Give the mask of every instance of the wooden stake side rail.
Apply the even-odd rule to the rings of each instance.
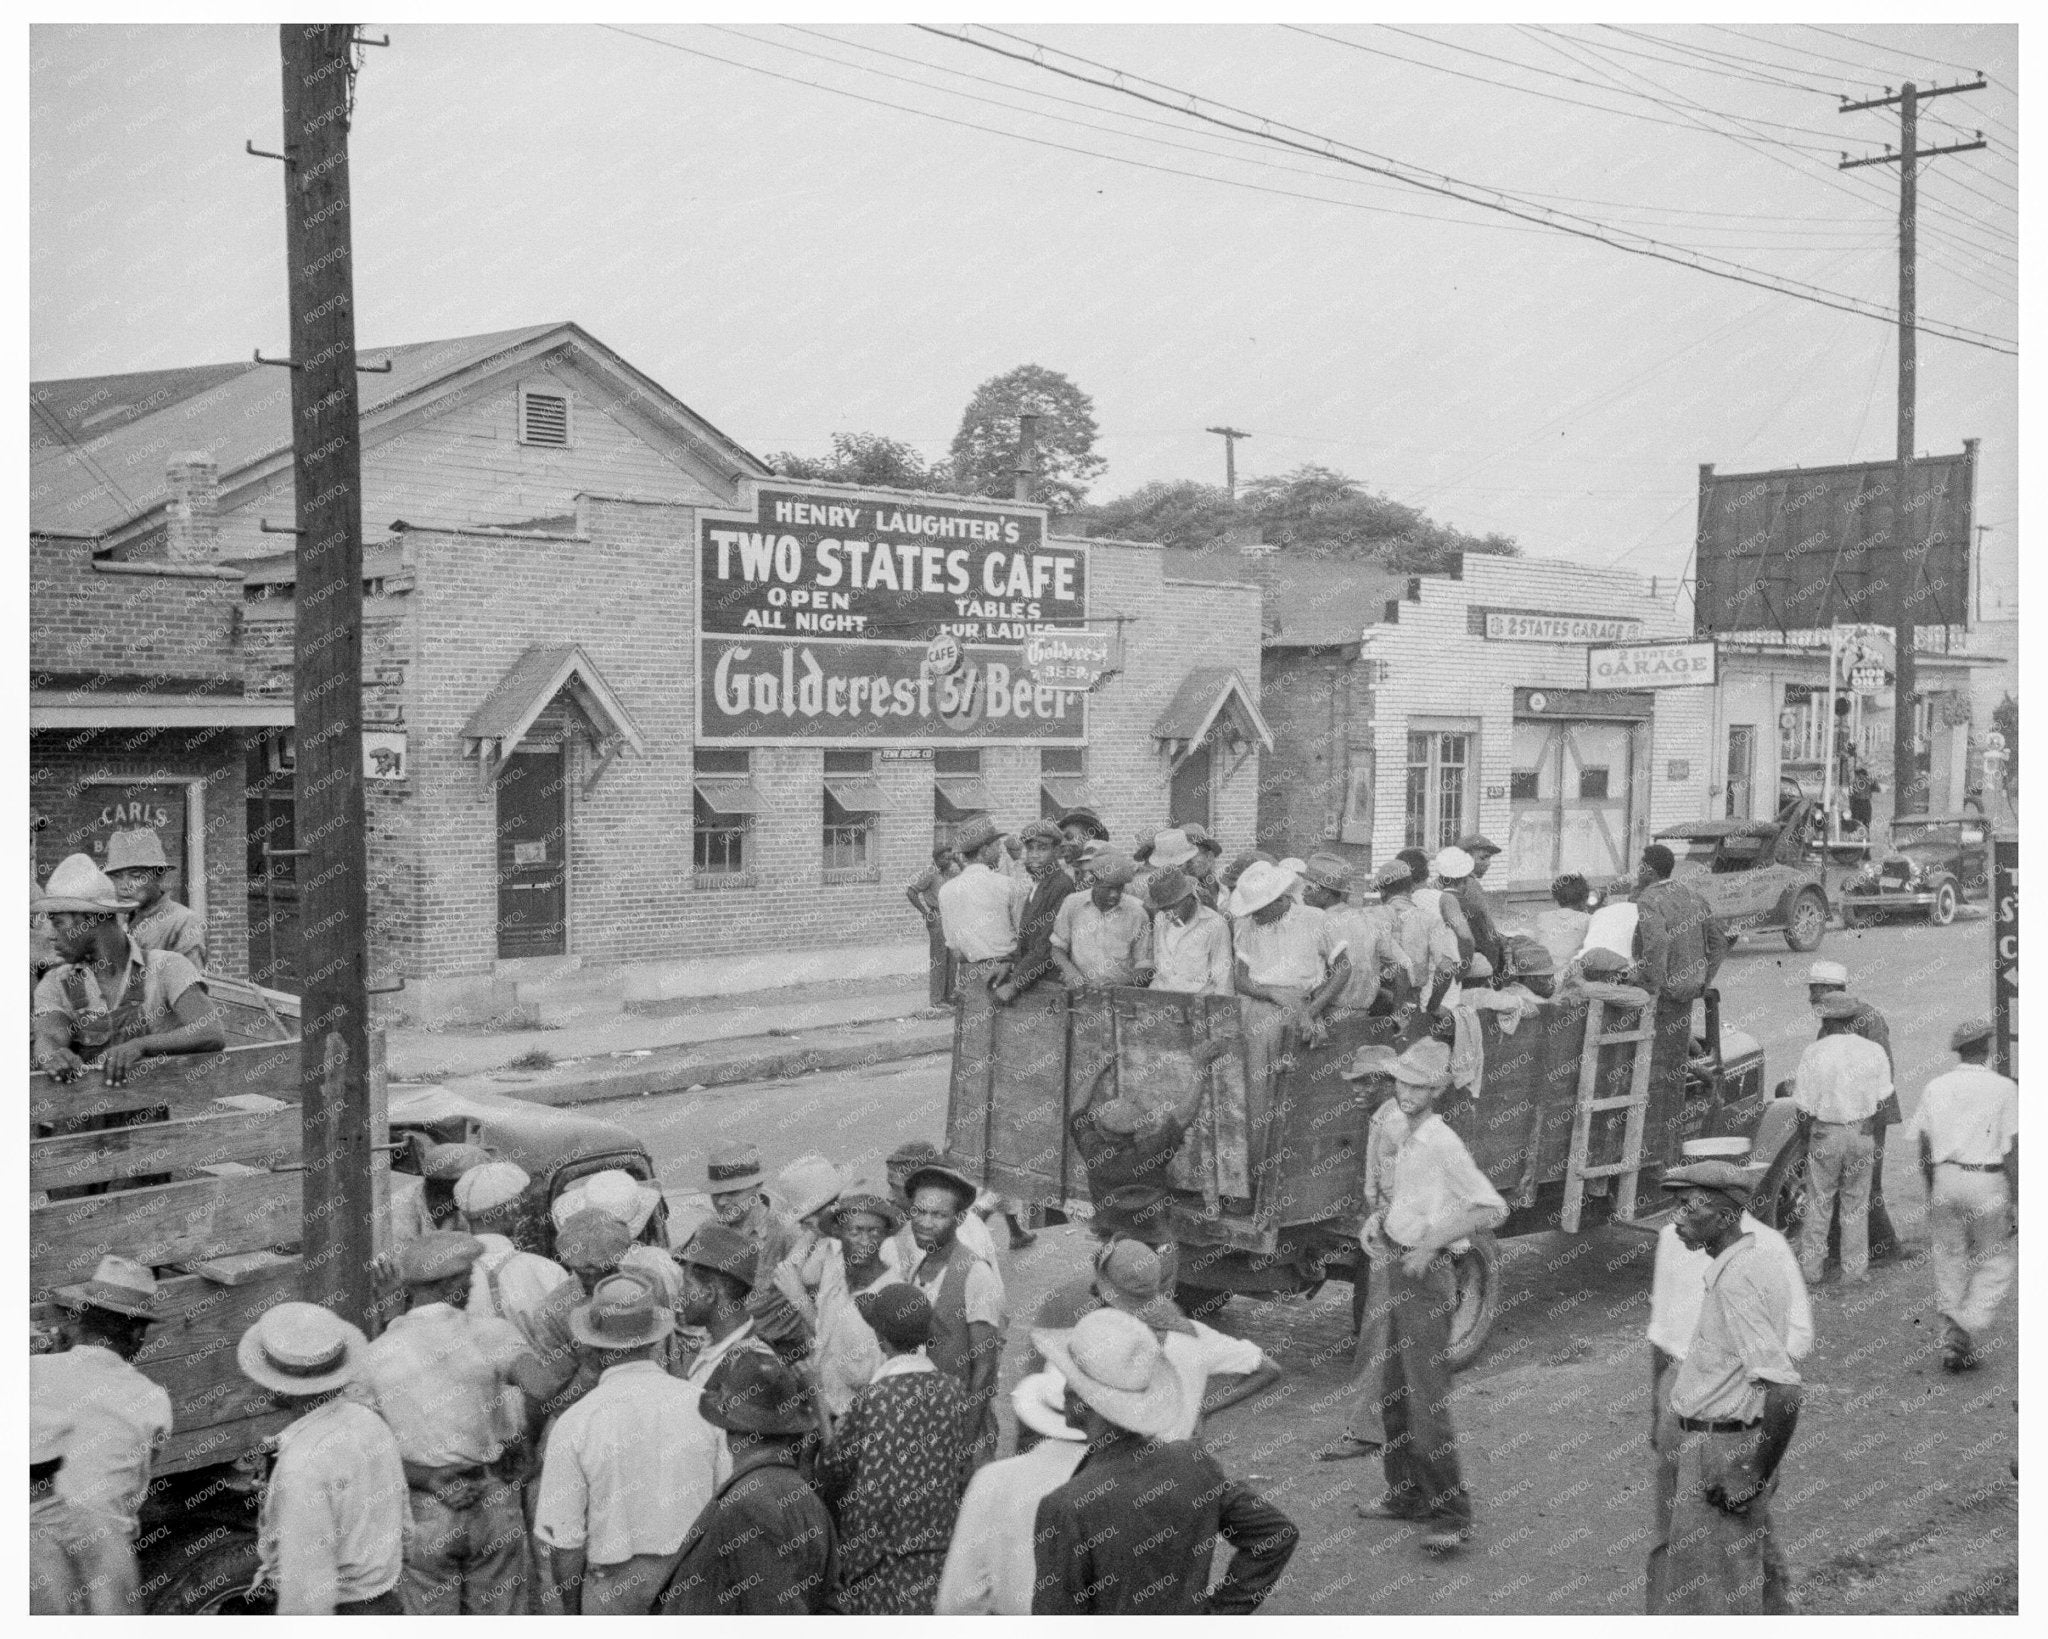
[[[183,1175],[207,1167],[233,1163],[267,1170],[299,1162],[301,1154],[301,1112],[294,1106],[259,1114],[232,1110],[128,1127],[34,1139],[30,1146],[30,1189],[40,1192],[157,1174]]]
[[[91,1070],[72,1083],[59,1083],[38,1072],[29,1076],[29,1115],[32,1127],[72,1119],[164,1108],[174,1117],[217,1112],[216,1100],[232,1095],[261,1094],[297,1105],[300,1045],[292,1041],[231,1047],[217,1053],[160,1057],[141,1060],[121,1087],[108,1086],[98,1071]]]

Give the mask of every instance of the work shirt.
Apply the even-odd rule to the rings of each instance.
[[[1825,1123],[1860,1123],[1869,1119],[1892,1090],[1890,1067],[1881,1047],[1853,1033],[1840,1033],[1815,1040],[1804,1049],[1795,1072],[1792,1098],[1796,1108]]]
[[[148,908],[131,914],[128,923],[129,936],[144,948],[170,951],[187,959],[202,974],[207,966],[207,924],[201,915],[165,894]]]
[[[259,1510],[258,1551],[265,1581],[278,1591],[278,1615],[331,1615],[337,1604],[371,1599],[394,1588],[400,1579],[409,1506],[407,1482],[396,1440],[386,1422],[371,1408],[352,1399],[332,1399],[289,1425],[277,1436],[278,1452]]]
[[[1340,903],[1323,911],[1333,938],[1348,952],[1350,975],[1331,1005],[1338,1010],[1363,1011],[1370,1008],[1380,993],[1383,971],[1390,967],[1413,976],[1408,956],[1380,911]],[[1291,912],[1287,921],[1299,912]]]
[[[635,1360],[606,1367],[593,1389],[561,1416],[548,1441],[533,1529],[535,1537],[555,1549],[583,1551],[589,1564],[611,1567],[639,1555],[673,1555],[714,1493],[718,1432],[700,1415],[701,1389],[667,1374],[655,1360]]]
[[[1633,901],[1622,900],[1605,904],[1591,914],[1578,955],[1598,947],[1631,960],[1635,959],[1635,939],[1640,919],[1638,907]]]
[[[1250,916],[1237,918],[1232,932],[1236,958],[1245,964],[1250,982],[1267,987],[1313,991],[1323,984],[1334,961],[1344,948],[1342,940],[1322,910],[1296,903],[1276,922],[1261,925]]]
[[[969,962],[1009,957],[1015,949],[1016,933],[1011,883],[979,861],[966,865],[960,873],[938,887],[937,896],[943,933],[948,948]]]
[[[1476,876],[1468,876],[1459,880],[1447,893],[1453,895],[1470,931],[1476,951],[1486,957],[1497,973],[1501,969],[1503,949],[1502,941],[1496,927],[1491,898]]]
[[[1535,936],[1551,955],[1555,970],[1559,973],[1581,953],[1593,916],[1587,911],[1554,906],[1537,913],[1534,920]]]
[[[689,1529],[675,1571],[655,1611],[663,1615],[801,1615],[821,1612],[836,1582],[837,1536],[832,1518],[813,1490],[795,1471],[795,1451],[788,1447],[755,1447],[735,1459],[734,1471]]]
[[[36,985],[32,1010],[36,1016],[59,1015],[71,1025],[71,1045],[83,1058],[92,1059],[107,1045],[176,1028],[175,1004],[191,987],[202,982],[200,973],[186,958],[171,951],[148,951],[129,937],[127,963],[110,992],[103,989],[90,963],[64,963],[48,971]],[[70,990],[74,975],[81,989],[81,1002],[75,1005]]]
[[[1153,1239],[1161,1238],[1105,1201],[1114,1191],[1131,1186],[1144,1186],[1166,1190],[1172,1187],[1168,1171],[1185,1138],[1187,1128],[1170,1114],[1138,1135],[1109,1134],[1096,1124],[1091,1109],[1082,1109],[1069,1118],[1069,1132],[1085,1164],[1089,1196],[1098,1228]]]
[[[1715,1260],[1704,1250],[1686,1247],[1673,1224],[1666,1224],[1658,1231],[1647,1339],[1666,1354],[1682,1360],[1689,1352],[1705,1295],[1707,1278]],[[1815,1339],[1810,1302],[1796,1254],[1782,1234],[1763,1225],[1746,1212],[1739,1219],[1739,1231],[1756,1239],[1759,1250],[1785,1283],[1788,1298],[1786,1351],[1795,1361],[1808,1354]]]
[[[548,1294],[567,1283],[577,1284],[567,1270],[543,1256],[519,1250],[509,1238],[498,1234],[478,1234],[485,1251],[474,1264],[467,1312],[475,1316],[493,1317],[511,1322],[531,1344],[539,1345],[538,1315]]]
[[[1888,1023],[1881,1011],[1871,1004],[1857,999],[1857,1011],[1848,1022],[1852,1033],[1871,1041],[1884,1050],[1889,1065],[1893,1063]],[[1877,1113],[1877,1125],[1882,1126],[1897,1125],[1903,1118],[1895,1083],[1894,1088],[1881,1104]]]
[[[955,1227],[955,1239],[971,1253],[993,1268],[997,1267],[997,1251],[992,1232],[980,1211],[971,1209],[960,1216]],[[916,1243],[911,1225],[907,1222],[886,1242],[885,1253],[893,1253],[896,1267],[903,1271],[915,1270],[926,1255]]]
[[[515,1326],[504,1320],[467,1314],[444,1303],[430,1303],[398,1315],[366,1350],[360,1378],[396,1437],[402,1458],[425,1468],[484,1466],[496,1460],[503,1448],[499,1410],[502,1389],[511,1382],[514,1363],[535,1352]]]
[[[962,1289],[961,1324],[986,1324],[999,1330],[1005,1325],[1006,1295],[1003,1281],[993,1264],[967,1253],[969,1264]],[[950,1256],[931,1263],[923,1254],[910,1279],[933,1305],[935,1327],[939,1322],[938,1312],[941,1290],[951,1261]]]
[[[1388,918],[1396,942],[1403,952],[1415,984],[1420,989],[1438,967],[1456,967],[1458,955],[1455,937],[1433,905],[1423,906],[1418,895],[1403,894],[1385,899],[1380,909]]]
[[[1415,1122],[1393,1160],[1391,1198],[1381,1224],[1385,1235],[1403,1249],[1414,1249],[1446,1220],[1483,1207],[1505,1217],[1508,1206],[1474,1161],[1463,1142],[1433,1110]]]
[[[1669,880],[1650,883],[1636,894],[1637,930],[1647,990],[1668,1000],[1690,1000],[1701,996],[1710,985],[1729,946],[1729,937],[1705,899],[1690,887]]]
[[[82,1344],[64,1352],[30,1357],[31,1394],[38,1402],[62,1409],[73,1426],[55,1483],[55,1494],[70,1505],[116,1521],[131,1538],[149,1485],[152,1460],[173,1429],[172,1404],[165,1390],[113,1351],[97,1344]]]
[[[2017,1082],[1980,1065],[1964,1064],[1930,1081],[1907,1130],[1910,1137],[1926,1136],[1934,1163],[1957,1162],[1978,1166],[1992,1166],[2002,1163],[2017,1139]]]
[[[1801,1379],[1790,1350],[1793,1312],[1790,1288],[1774,1258],[1753,1237],[1745,1234],[1714,1259],[1707,1273],[1697,1327],[1673,1382],[1671,1402],[1675,1415],[1692,1419],[1755,1422],[1763,1416],[1766,1383],[1797,1385]]]
[[[1047,1438],[1029,1451],[988,1465],[973,1477],[962,1500],[938,1589],[935,1612],[939,1616],[975,1614],[1030,1615],[1035,1567],[1033,1535],[1039,1501],[1070,1479],[1088,1449],[1081,1440]]]
[[[1155,1442],[1118,1429],[1091,1448],[1068,1481],[1041,1499],[1034,1519],[1035,1565],[1034,1615],[1105,1614],[1148,1615],[1249,1614],[1262,1603],[1283,1572],[1298,1542],[1298,1531],[1285,1515],[1227,1475],[1208,1452],[1190,1441]],[[1209,1591],[1214,1544],[1220,1534],[1235,1550],[1222,1581]]]
[[[1193,919],[1184,926],[1171,911],[1156,913],[1153,918],[1153,950],[1155,970],[1150,989],[1195,994],[1234,995],[1234,949],[1228,920],[1208,905],[1199,905]]]
[[[1180,1413],[1174,1425],[1158,1438],[1165,1441],[1194,1439],[1202,1419],[1202,1406],[1210,1378],[1218,1376],[1245,1375],[1258,1370],[1267,1360],[1260,1348],[1248,1339],[1235,1338],[1197,1321],[1188,1321],[1191,1331],[1166,1330],[1157,1332],[1166,1355],[1181,1380],[1183,1393]]]
[[[1126,893],[1108,913],[1096,907],[1091,892],[1083,890],[1068,896],[1057,912],[1051,937],[1051,947],[1066,954],[1089,983],[1102,986],[1139,984],[1139,970],[1153,966],[1151,918],[1142,906]]]
[[[1362,1195],[1366,1214],[1384,1213],[1393,1200],[1393,1164],[1409,1134],[1410,1122],[1395,1098],[1387,1097],[1375,1110],[1369,1123]]]

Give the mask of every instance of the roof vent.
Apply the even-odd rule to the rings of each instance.
[[[531,445],[566,447],[569,443],[569,401],[566,395],[522,389],[520,397],[520,442]]]

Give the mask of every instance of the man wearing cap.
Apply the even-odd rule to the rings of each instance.
[[[439,1231],[407,1243],[398,1252],[409,1305],[364,1352],[360,1378],[396,1437],[410,1494],[411,1533],[406,1550],[404,1585],[407,1614],[510,1614],[522,1610],[526,1594],[525,1527],[518,1486],[496,1472],[507,1445],[506,1390],[515,1388],[536,1404],[552,1389],[549,1373],[512,1323],[464,1311],[481,1244],[471,1235]]]
[[[673,1329],[674,1316],[644,1281],[624,1273],[605,1278],[571,1316],[573,1338],[596,1358],[601,1373],[591,1391],[562,1415],[547,1443],[533,1533],[550,1554],[553,1582],[569,1615],[646,1615],[673,1571],[684,1537],[713,1494],[718,1443],[700,1412],[700,1389],[665,1372],[654,1355]]]
[[[1230,995],[1234,993],[1234,955],[1228,921],[1202,899],[1198,883],[1178,865],[1155,870],[1147,885],[1147,896],[1152,912],[1152,945],[1155,965],[1150,989],[1200,995]]]
[[[159,1308],[157,1282],[150,1267],[116,1254],[101,1257],[89,1282],[55,1289],[54,1300],[65,1312],[66,1350],[30,1359],[31,1396],[58,1412],[71,1423],[55,1493],[92,1526],[104,1550],[99,1569],[115,1579],[110,1595],[128,1608],[138,1608],[135,1550],[139,1512],[149,1489],[153,1459],[173,1429],[173,1410],[166,1390],[133,1366]]]
[[[1251,1614],[1281,1577],[1299,1539],[1295,1525],[1262,1498],[1226,1476],[1214,1457],[1194,1442],[1166,1438],[1183,1415],[1184,1384],[1150,1329],[1132,1315],[1105,1308],[1083,1317],[1070,1332],[1034,1332],[1034,1344],[1065,1381],[1065,1421],[1083,1432],[1088,1451],[1070,1479],[1042,1499],[1035,1515],[1035,1615],[1152,1615]],[[1219,1535],[1235,1549],[1221,1582],[1209,1588],[1214,1546]]]
[[[1435,1107],[1450,1085],[1450,1049],[1432,1038],[1412,1045],[1388,1067],[1408,1130],[1393,1160],[1387,1207],[1368,1218],[1360,1237],[1387,1276],[1389,1346],[1382,1376],[1385,1496],[1358,1509],[1364,1516],[1426,1523],[1423,1547],[1433,1552],[1453,1552],[1473,1535],[1472,1505],[1462,1477],[1450,1415],[1449,1330],[1457,1293],[1452,1254],[1469,1236],[1498,1227],[1508,1215],[1505,1203]]]
[[[169,950],[184,957],[202,974],[207,968],[206,922],[196,912],[168,896],[163,883],[169,868],[158,834],[152,829],[112,832],[107,843],[105,871],[121,897],[137,905],[128,920],[128,934],[146,950]]]
[[[42,896],[32,901],[31,912],[48,913],[60,964],[36,984],[32,1006],[36,1068],[60,1081],[71,1081],[96,1062],[110,1085],[119,1085],[142,1057],[217,1051],[226,1045],[218,1011],[207,995],[199,969],[173,950],[147,950],[126,931],[121,918],[136,907],[87,856],[75,853],[52,870]]]
[[[1658,1233],[1647,1335],[1651,1348],[1651,1393],[1654,1503],[1652,1545],[1648,1559],[1646,1608],[1654,1613],[1667,1600],[1668,1549],[1682,1435],[1669,1401],[1677,1369],[1690,1350],[1714,1261],[1704,1249],[1686,1244],[1674,1223],[1665,1223]],[[1753,1237],[1786,1293],[1786,1353],[1794,1362],[1806,1356],[1814,1341],[1811,1307],[1796,1255],[1783,1236],[1743,1211],[1738,1221],[1738,1233]],[[1737,1137],[1688,1140],[1682,1147],[1685,1165],[1711,1160],[1747,1170],[1748,1142]],[[1766,1611],[1789,1611],[1789,1573],[1775,1543],[1764,1567],[1770,1581],[1763,1594]]]
[[[470,1230],[484,1248],[472,1270],[472,1282],[466,1306],[469,1313],[511,1321],[530,1342],[537,1345],[536,1318],[548,1294],[572,1280],[568,1272],[554,1261],[519,1246],[512,1237],[523,1230],[523,1198],[530,1181],[524,1170],[512,1162],[491,1161],[467,1171],[455,1185],[455,1202]]]
[[[1872,1123],[1873,1146],[1868,1240],[1872,1263],[1883,1263],[1898,1258],[1901,1249],[1884,1200],[1884,1164],[1888,1129],[1904,1120],[1896,1088],[1880,1104]],[[1808,973],[1808,1001],[1816,1010],[1827,995],[1849,995],[1850,974],[1844,964],[1824,960],[1815,962]],[[1894,1065],[1888,1022],[1877,1006],[1855,997],[1857,1011],[1850,1019],[1850,1031],[1877,1044]],[[1829,1241],[1831,1253],[1838,1255],[1839,1227]]]
[[[1455,882],[1452,889],[1471,932],[1476,952],[1485,956],[1494,972],[1504,972],[1504,944],[1496,925],[1493,900],[1481,884],[1493,861],[1503,850],[1484,834],[1473,832],[1459,838],[1455,846],[1473,861],[1469,873]]]
[[[1697,1324],[1670,1386],[1669,1409],[1677,1425],[1676,1477],[1660,1572],[1654,1564],[1648,1591],[1651,1614],[1758,1615],[1791,1608],[1769,1511],[1780,1463],[1797,1424],[1803,1389],[1793,1357],[1793,1290],[1767,1250],[1740,1225],[1753,1188],[1746,1169],[1711,1158],[1669,1169],[1662,1187],[1679,1195],[1676,1230],[1684,1245],[1710,1256]]]
[[[262,1495],[258,1525],[259,1582],[276,1590],[278,1615],[402,1615],[401,1584],[408,1484],[393,1431],[371,1407],[342,1393],[355,1378],[368,1343],[359,1329],[320,1305],[289,1300],[267,1310],[240,1338],[236,1356],[242,1374],[298,1417],[275,1437],[276,1456]]]
[[[1987,1020],[1959,1024],[1949,1038],[1959,1066],[1930,1081],[1908,1129],[1928,1194],[1928,1216],[1936,1294],[1944,1325],[1943,1368],[1965,1371],[1979,1364],[1973,1341],[1993,1321],[2014,1281],[2016,1265],[2018,1147],[2016,1082],[1989,1068],[1995,1027]]]
[[[1054,962],[1068,987],[1077,992],[1103,987],[1148,984],[1153,970],[1151,919],[1143,905],[1125,893],[1138,868],[1127,855],[1106,851],[1092,864],[1090,888],[1070,894],[1057,911],[1050,943]]]
[[[1322,912],[1335,940],[1344,946],[1349,972],[1345,984],[1330,1004],[1331,1017],[1372,1011],[1381,994],[1383,977],[1405,979],[1411,986],[1418,982],[1405,951],[1392,930],[1392,920],[1378,911],[1351,904],[1346,897],[1351,884],[1351,866],[1342,857],[1320,851],[1308,858],[1302,905]]]
[[[1804,1050],[1795,1073],[1792,1098],[1807,1131],[1806,1196],[1800,1242],[1800,1260],[1807,1285],[1818,1287],[1824,1271],[1830,1226],[1839,1202],[1842,1277],[1845,1285],[1859,1285],[1868,1280],[1868,1206],[1874,1146],[1872,1127],[1877,1110],[1893,1090],[1889,1059],[1881,1048],[1850,1028],[1858,1004],[1844,994],[1825,995],[1816,1010],[1821,1016],[1821,1036]]]
[[[1635,946],[1641,957],[1645,988],[1665,1002],[1692,1002],[1710,987],[1730,945],[1729,935],[1705,899],[1685,884],[1671,881],[1676,857],[1666,845],[1652,842],[1642,851],[1634,898],[1638,916]]]
[[[1058,833],[1045,821],[1034,821],[1021,830],[1024,868],[1032,886],[1016,911],[1016,956],[1007,974],[991,988],[997,1002],[1007,1004],[1056,970],[1052,945],[1060,908],[1078,890],[1074,879],[1058,861]]]
[[[133,1550],[106,1522],[85,1515],[57,1493],[57,1483],[73,1430],[68,1414],[33,1392],[30,1406],[28,1583],[30,1615],[139,1615],[135,1597]]]
[[[831,1607],[839,1613],[862,1615],[930,1615],[970,1465],[965,1437],[968,1409],[958,1382],[937,1371],[925,1351],[933,1330],[931,1304],[917,1287],[896,1283],[858,1300],[884,1356],[872,1382],[858,1390],[818,1462],[814,1486],[833,1514],[839,1537],[840,1582]]]
[[[1461,964],[1455,937],[1434,904],[1426,907],[1419,902],[1417,891],[1429,874],[1424,860],[1418,880],[1415,863],[1399,855],[1377,869],[1373,880],[1381,898],[1381,909],[1402,952],[1412,984],[1404,998],[1396,984],[1396,1000],[1427,1001],[1435,978],[1454,976]]]
[[[532,1337],[536,1354],[546,1372],[546,1391],[541,1397],[541,1410],[549,1425],[595,1386],[601,1371],[593,1357],[577,1348],[572,1325],[573,1313],[585,1304],[604,1279],[621,1271],[621,1262],[633,1244],[623,1224],[603,1212],[585,1207],[556,1228],[556,1254],[570,1279],[548,1291],[534,1316]]]
[[[1036,1570],[1033,1535],[1039,1501],[1069,1480],[1088,1450],[1082,1432],[1065,1421],[1065,1383],[1055,1372],[1044,1368],[1018,1381],[1010,1398],[1019,1428],[1017,1455],[992,1463],[974,1475],[962,1500],[938,1588],[935,1613],[942,1616],[982,1614],[1029,1616]]]
[[[944,941],[964,971],[989,984],[1001,976],[1016,951],[1017,929],[1012,883],[995,868],[1003,853],[1003,834],[985,817],[971,821],[955,841],[963,866],[958,873],[938,886],[936,898]]]
[[[906,1140],[889,1155],[886,1162],[887,1185],[902,1222],[893,1234],[891,1245],[895,1266],[906,1273],[916,1267],[923,1257],[910,1224],[911,1212],[908,1180],[920,1167],[943,1160],[938,1146],[927,1140]],[[973,1209],[963,1216],[956,1227],[956,1238],[974,1255],[998,1269],[997,1250],[986,1218],[1001,1199],[980,1191]],[[1035,1239],[1012,1216],[1009,1220],[1010,1246],[1015,1250]]]
[[[974,1181],[937,1161],[916,1168],[906,1181],[917,1261],[905,1265],[909,1280],[929,1301],[933,1318],[928,1352],[933,1365],[958,1383],[967,1401],[969,1445],[975,1467],[994,1459],[999,1438],[994,1402],[1006,1320],[1006,1299],[1002,1279],[992,1263],[974,1255],[959,1239],[958,1230],[978,1194]]]

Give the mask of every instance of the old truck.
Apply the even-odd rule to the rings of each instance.
[[[209,981],[236,1044],[218,1053],[144,1060],[121,1087],[109,1087],[95,1070],[68,1085],[30,1076],[30,1287],[32,1332],[48,1337],[58,1322],[51,1289],[88,1280],[100,1255],[117,1251],[156,1268],[160,1311],[135,1364],[171,1395],[175,1430],[155,1462],[138,1545],[144,1604],[155,1614],[255,1614],[262,1608],[245,1597],[256,1570],[255,1523],[263,1444],[293,1416],[239,1373],[234,1350],[243,1331],[272,1304],[299,1296],[302,1170],[295,999],[228,981]],[[373,1034],[372,1107],[378,1250],[389,1249],[392,1195],[420,1187],[418,1160],[428,1142],[476,1140],[530,1174],[528,1211],[543,1249],[552,1249],[551,1202],[575,1179],[610,1166],[653,1180],[652,1157],[633,1134],[594,1117],[436,1085],[387,1086],[379,1036]],[[666,1245],[665,1211],[656,1209],[645,1238]]]
[[[1262,1085],[1248,1083],[1241,1000],[1121,988],[1078,994],[1043,987],[1002,1008],[971,986],[957,1004],[946,1138],[949,1162],[1007,1194],[1056,1212],[1087,1212],[1087,1173],[1068,1132],[1069,1117],[1090,1098],[1125,1097],[1158,1109],[1184,1104],[1200,1073],[1212,1080],[1170,1173],[1180,1301],[1202,1311],[1233,1295],[1309,1294],[1334,1277],[1362,1289],[1362,1188],[1368,1121],[1393,1084],[1384,1073],[1357,1074],[1362,1047],[1405,1047],[1428,1029],[1428,1020],[1349,1016],[1335,1022],[1326,1043],[1284,1053]],[[1476,1010],[1472,1025],[1485,1062],[1476,1090],[1457,1090],[1439,1107],[1512,1209],[1497,1235],[1477,1235],[1457,1261],[1459,1303],[1451,1335],[1454,1365],[1468,1364],[1481,1350],[1502,1302],[1497,1238],[1560,1230],[1573,1234],[1610,1221],[1654,1228],[1659,1174],[1690,1137],[1751,1136],[1753,1164],[1775,1163],[1768,1188],[1796,1191],[1795,1157],[1780,1152],[1795,1127],[1789,1101],[1770,1097],[1758,1043],[1721,1025],[1717,994],[1709,992],[1696,1036],[1693,1006],[1656,1004],[1641,990],[1603,986],[1597,999],[1547,1002],[1508,1026],[1498,1014]],[[1197,1069],[1193,1048],[1221,1037],[1235,1040],[1207,1071]]]

